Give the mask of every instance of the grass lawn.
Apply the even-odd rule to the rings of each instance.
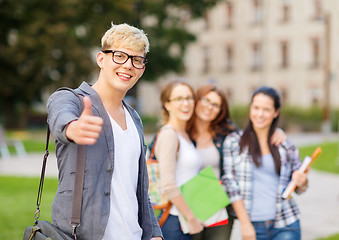
[[[34,215],[36,208],[37,193],[39,182],[39,178],[9,177],[0,176],[0,211],[1,215],[0,222],[0,240],[11,240],[22,239],[25,228],[34,223]],[[51,207],[58,183],[57,179],[46,178],[45,180],[42,198],[42,202],[40,208],[40,220],[51,220]]]
[[[338,240],[339,238],[339,234],[337,234],[324,238],[320,238],[316,240]]]
[[[311,168],[323,171],[332,173],[339,174],[339,165],[338,154],[339,142],[325,142],[319,145],[309,146],[299,148],[300,152],[301,159],[302,159],[306,156],[311,156],[313,152],[318,146],[322,148],[322,152],[318,158],[311,167]]]

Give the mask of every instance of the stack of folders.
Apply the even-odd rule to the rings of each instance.
[[[227,212],[225,207],[230,204],[229,199],[219,180],[216,176],[211,166],[208,166],[202,170],[194,177],[180,187],[180,189],[185,200],[192,211],[197,218],[205,223],[205,226],[209,227],[214,226],[224,225],[228,223],[228,217]],[[188,233],[189,231],[188,225],[186,220],[183,216],[179,214],[179,219],[183,233]]]
[[[301,165],[298,170],[304,172],[309,168],[322,152],[320,147],[318,147],[313,153],[311,157],[307,156],[304,159]],[[282,198],[285,199],[290,199],[290,198],[296,187],[295,181],[291,180],[287,187],[285,189],[282,194]]]

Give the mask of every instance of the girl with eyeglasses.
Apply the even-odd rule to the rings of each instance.
[[[194,92],[190,85],[182,81],[171,81],[162,88],[161,95],[161,99],[163,114],[164,125],[160,130],[157,137],[155,148],[155,156],[159,162],[160,176],[162,188],[169,201],[173,204],[168,217],[161,229],[166,240],[191,240],[191,235],[203,231],[203,223],[196,218],[181,194],[179,187],[197,174],[201,168],[201,159],[190,138],[186,130],[188,120],[191,118],[194,110]],[[179,214],[183,215],[186,219],[189,226],[189,234],[184,234],[181,228],[179,220]]]

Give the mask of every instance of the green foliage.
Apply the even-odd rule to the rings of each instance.
[[[339,109],[335,110],[332,110],[331,115],[332,130],[338,132],[339,132]]]
[[[284,106],[281,113],[280,122],[280,126],[284,129],[292,129],[294,128],[299,129],[303,131],[319,131],[321,130],[322,118],[322,109],[319,107],[304,108],[298,107]]]
[[[241,105],[237,106],[230,107],[230,115],[233,122],[238,128],[242,129],[248,124],[248,120],[249,106],[239,106]]]
[[[1,201],[0,210],[1,214],[0,223],[0,239],[7,240],[18,239],[22,239],[25,228],[34,223],[34,215],[36,208],[37,191],[39,184],[39,178],[9,177],[0,176],[0,197]],[[47,220],[51,221],[51,206],[54,198],[58,183],[57,179],[46,178],[45,181],[40,209],[40,220]]]
[[[154,133],[158,131],[160,127],[160,125],[159,118],[156,116],[142,116],[141,118],[143,123],[144,129],[144,133]]]
[[[183,58],[187,44],[188,44],[196,39],[194,35],[188,32],[185,25],[188,20],[192,18],[202,17],[205,11],[216,4],[219,0],[190,0],[186,1],[178,0],[170,1],[148,0],[144,0],[139,2],[137,10],[140,12],[140,24],[145,31],[149,36],[151,48],[148,57],[151,61],[150,61],[144,74],[144,79],[153,81],[165,73],[170,71],[177,72],[183,71]],[[150,19],[151,18],[155,19],[154,23],[148,25],[146,18]]]
[[[41,100],[42,93],[47,89],[53,90],[60,86],[77,87],[81,81],[92,81],[91,76],[96,67],[93,61],[93,49],[100,49],[100,38],[109,27],[112,21],[117,24],[125,22],[143,28],[149,36],[151,47],[148,57],[150,61],[147,66],[144,77],[145,80],[155,80],[161,75],[171,71],[178,72],[182,70],[183,57],[186,45],[196,38],[184,28],[188,19],[201,16],[207,8],[213,6],[217,0],[173,1],[145,0],[140,1],[126,0],[105,0],[101,1],[87,0],[62,0],[56,1],[20,0],[16,1],[2,0],[0,4],[0,68],[2,86],[0,90],[0,119],[5,122],[6,127],[26,127],[30,104]],[[155,24],[148,24],[148,18],[156,18]],[[173,49],[180,49],[174,52]]]

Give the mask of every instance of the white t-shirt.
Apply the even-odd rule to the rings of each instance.
[[[177,186],[180,186],[188,181],[195,176],[199,171],[201,167],[202,162],[200,157],[197,151],[192,142],[191,142],[187,140],[179,134],[177,134],[180,144],[180,145],[177,157],[176,170],[176,176],[175,176]],[[173,205],[170,211],[170,214],[178,216],[179,215],[179,211],[175,205]]]
[[[135,125],[129,113],[124,106],[127,128],[125,131],[110,117],[114,138],[114,169],[112,179],[110,197],[110,213],[103,240],[140,240],[142,236],[142,230],[138,222],[138,203],[136,194],[138,179],[139,163],[140,153],[141,153],[139,136]]]

